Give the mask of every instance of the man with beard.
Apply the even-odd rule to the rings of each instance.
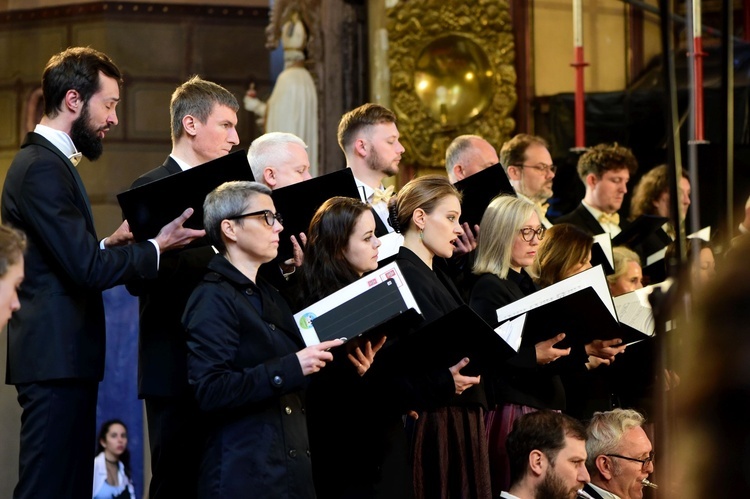
[[[102,380],[105,357],[105,318],[101,291],[129,280],[156,277],[160,253],[187,244],[205,232],[182,228],[182,224],[192,213],[191,208],[161,230],[155,239],[135,244],[126,221],[112,235],[98,242],[87,194],[75,167],[82,155],[94,161],[102,154],[102,138],[118,122],[115,110],[120,96],[121,72],[106,55],[90,48],[70,48],[52,57],[44,70],[42,85],[45,107],[41,122],[27,138],[9,168],[2,193],[2,221],[23,230],[29,239],[25,260],[25,280],[18,291],[21,308],[11,319],[8,328],[7,383],[16,385],[22,411],[18,483],[14,492],[14,498],[90,497],[93,477],[94,439],[98,381]]]
[[[367,103],[343,115],[338,126],[338,142],[345,155],[347,166],[352,169],[362,200],[370,205],[376,215],[376,236],[380,237],[394,231],[388,222],[388,200],[393,194],[392,186],[385,190],[382,182],[384,178],[398,174],[400,158],[405,150],[399,141],[399,134],[396,124],[396,116],[392,111],[380,105]]]
[[[570,223],[579,227],[594,235],[607,233],[614,237],[622,231],[618,212],[622,205],[630,176],[638,169],[637,161],[630,149],[616,144],[600,144],[589,149],[578,160],[577,171],[586,189],[584,198],[579,206],[571,212],[556,219],[554,223]]]
[[[518,197],[528,201],[534,205],[541,222],[547,229],[553,225],[546,217],[547,207],[547,200],[553,196],[553,181],[557,168],[553,163],[546,141],[540,137],[526,134],[518,134],[503,145],[500,152],[500,160]]]
[[[590,480],[585,466],[586,456],[586,432],[580,422],[568,416],[552,411],[539,411],[524,415],[513,423],[513,429],[508,436],[506,444],[510,467],[511,484],[508,492],[502,492],[500,497],[511,499],[575,499],[579,490]]]
[[[207,264],[216,254],[210,245],[205,245],[171,252],[162,257],[157,279],[128,285],[128,290],[139,297],[140,316],[138,393],[145,401],[148,426],[152,476],[149,489],[150,499],[188,498],[196,496],[198,471],[205,434],[205,425],[187,380],[187,346],[181,319],[188,299],[207,271]],[[233,94],[218,84],[194,76],[173,91],[170,104],[171,131],[173,148],[164,164],[136,179],[132,187],[138,187],[226,155],[240,142],[236,128],[239,103]]]
[[[652,445],[643,428],[646,419],[635,410],[623,409],[615,409],[611,411],[594,413],[587,429],[586,449],[588,453],[586,465],[591,475],[591,482],[583,490],[594,499],[643,499],[643,482],[654,470]]]

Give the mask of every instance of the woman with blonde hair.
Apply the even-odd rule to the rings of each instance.
[[[635,252],[624,246],[613,247],[614,273],[607,276],[608,286],[613,297],[642,288],[643,287],[642,280],[643,278],[640,258]]]

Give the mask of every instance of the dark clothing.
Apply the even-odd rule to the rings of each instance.
[[[580,203],[573,211],[554,220],[554,224],[568,223],[576,226],[588,232],[593,235],[601,234],[605,232],[604,230],[596,219],[586,208],[582,203]]]
[[[20,458],[20,480],[13,497],[84,497],[77,494],[67,495],[67,490],[85,490],[92,494],[94,448],[95,430],[96,383],[102,379],[105,359],[105,321],[101,291],[133,279],[156,277],[157,253],[154,244],[147,242],[100,250],[87,194],[76,168],[63,153],[39,134],[30,133],[8,170],[2,194],[2,221],[24,231],[29,239],[25,259],[25,280],[18,291],[21,309],[13,314],[8,326],[8,350],[6,383],[19,385],[19,401],[23,407]],[[39,432],[41,424],[50,425],[44,414],[61,413],[54,423],[54,432]],[[93,394],[80,397],[80,385],[89,383],[94,386]],[[71,455],[71,443],[84,449],[77,457],[59,458]],[[37,460],[35,456],[42,452],[55,459]],[[47,390],[50,381],[55,381],[55,390]]]
[[[159,273],[156,279],[134,283],[128,286],[128,290],[140,299],[138,389],[139,397],[146,399],[146,412],[148,424],[152,477],[149,488],[150,499],[196,498],[197,479],[200,459],[206,437],[203,424],[187,379],[187,352],[186,337],[181,318],[190,295],[206,273],[207,265],[216,253],[206,244],[168,252],[161,256]],[[183,171],[170,155],[163,165],[146,173],[134,181],[132,189]]]
[[[450,402],[440,407],[419,411],[419,417],[414,423],[412,450],[415,496],[419,498],[448,497],[477,498],[491,498],[491,491],[483,408],[486,404],[484,388],[481,384],[468,389],[463,395],[454,395]],[[432,271],[416,254],[402,246],[396,260],[426,322],[436,320],[461,305],[462,301],[454,285],[438,270]]]
[[[206,412],[209,437],[200,472],[198,496],[205,499],[253,496],[257,498],[315,498],[313,485],[303,395],[306,380],[296,354],[304,345],[289,308],[276,290],[260,279],[256,285],[240,272],[224,256],[217,256],[208,264],[209,272],[190,297],[182,320],[188,335],[188,377],[201,410]]]
[[[603,497],[596,491],[588,484],[588,483],[584,485],[583,490],[585,492],[595,499],[603,499]]]

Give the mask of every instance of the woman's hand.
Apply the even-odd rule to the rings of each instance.
[[[363,376],[371,366],[374,360],[375,355],[383,346],[386,340],[386,336],[382,336],[378,342],[373,346],[369,340],[364,344],[364,353],[358,345],[353,353],[348,353],[348,358],[357,370],[358,376]]]
[[[611,360],[601,358],[596,356],[590,355],[586,364],[585,365],[589,371],[597,368],[602,365],[611,365]]]
[[[585,350],[587,355],[601,358],[610,361],[614,361],[616,355],[625,351],[626,345],[622,344],[622,340],[618,338],[610,340],[595,340],[590,343],[585,345]]]
[[[300,363],[303,373],[306,376],[317,372],[325,366],[327,362],[333,360],[333,354],[327,350],[342,345],[343,341],[338,339],[323,342],[317,345],[311,346],[297,352],[296,354]]]
[[[460,370],[466,366],[469,362],[469,358],[464,358],[449,369],[453,378],[455,386],[455,394],[460,395],[466,390],[475,385],[480,383],[480,376],[473,377],[460,374]]]
[[[535,344],[537,364],[544,365],[551,363],[559,358],[570,354],[571,348],[563,349],[554,348],[554,345],[565,339],[565,333],[561,333],[556,336],[545,341]]]

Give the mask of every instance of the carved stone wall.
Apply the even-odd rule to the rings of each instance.
[[[509,138],[515,126],[512,114],[516,101],[513,36],[509,2],[505,0],[484,0],[468,3],[463,0],[402,0],[388,10],[389,60],[391,75],[392,106],[399,119],[398,125],[406,151],[402,163],[419,168],[443,168],[445,151],[452,139],[461,134],[479,134],[497,148]]]

